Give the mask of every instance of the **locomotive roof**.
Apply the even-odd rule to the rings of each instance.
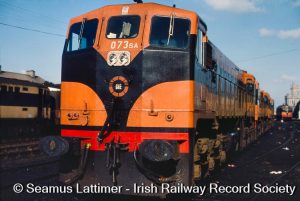
[[[138,4],[134,3],[130,4],[117,4],[104,6],[102,7],[86,13],[87,14],[88,14],[100,11],[105,11],[109,12],[111,9],[116,8],[123,8],[124,6],[128,6],[131,8],[137,8],[137,9],[145,11],[145,13],[151,13],[151,12],[155,13],[159,11],[160,10],[169,10],[174,12],[175,11],[182,13],[182,14],[193,15],[197,16],[197,13],[193,11],[187,10],[181,8],[173,7],[161,4],[155,3],[153,3],[149,2],[151,3],[146,3]],[[129,13],[127,14],[130,14],[130,10]]]
[[[0,71],[0,83],[11,84],[25,85],[30,86],[47,87],[46,85],[47,81],[42,78],[38,76],[33,76],[26,74],[12,72],[4,71]]]
[[[93,17],[99,15],[106,15],[111,16],[112,14],[110,13],[116,13],[117,10],[120,15],[132,15],[142,13],[149,15],[159,14],[161,12],[168,12],[177,14],[181,16],[185,16],[191,19],[192,20],[197,20],[199,19],[206,29],[206,25],[196,12],[179,8],[164,5],[155,3],[135,3],[131,4],[121,4],[109,5],[90,11],[91,12],[84,13],[71,19],[72,24],[76,22],[81,21],[85,16],[86,18]],[[123,7],[124,9],[124,7],[128,7],[128,8],[124,14]]]
[[[242,74],[242,80],[244,83],[248,83],[246,82],[250,79],[253,83],[254,84],[255,84],[255,80],[256,80],[253,74],[251,74],[246,71],[245,70]]]
[[[289,109],[290,110],[294,109],[292,108],[294,107],[284,104],[280,105],[276,108],[278,109],[276,110],[281,109],[285,107]],[[299,104],[299,103],[298,102],[298,104]]]
[[[242,75],[244,71],[240,68],[224,54],[216,45],[214,45],[210,39],[209,42],[212,46],[215,52],[215,53],[219,55],[219,57],[221,57],[226,60],[226,65],[223,67],[225,71],[226,71],[231,74],[236,74],[237,72],[237,75],[240,80],[242,79]]]

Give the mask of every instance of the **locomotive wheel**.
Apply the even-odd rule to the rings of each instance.
[[[194,149],[194,162],[193,160],[194,166],[194,179],[198,179],[197,180],[201,178],[201,171],[202,173],[201,169],[200,158],[198,147],[197,144],[195,144]]]
[[[201,158],[200,154],[202,150],[203,151],[197,142],[194,147],[194,181],[197,182],[202,180],[208,176],[209,174],[209,163],[207,158],[206,156],[204,161],[202,160],[205,158]]]
[[[201,173],[202,169],[200,164],[194,164],[194,179],[196,180],[200,180],[201,178]]]
[[[236,152],[240,150],[240,144],[241,143],[237,142],[236,141],[234,151],[236,151]]]
[[[223,151],[220,151],[220,165],[221,167],[224,166],[225,162],[226,164],[227,155],[225,150],[221,150]]]
[[[242,120],[241,125],[240,133],[239,144],[239,149],[242,150],[246,147],[246,133],[244,124],[244,120]]]
[[[204,164],[194,164],[194,179],[195,183],[202,181],[208,176],[210,171],[209,172],[209,167],[208,163]]]
[[[208,160],[208,170],[206,174],[204,176],[205,178],[210,175],[212,175],[215,169],[216,165],[215,159],[213,157],[209,157]]]

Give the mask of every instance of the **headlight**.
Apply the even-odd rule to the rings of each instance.
[[[108,53],[107,58],[107,62],[109,66],[128,66],[130,63],[130,52],[128,51],[112,51]]]
[[[121,65],[127,66],[130,62],[129,54],[126,52],[122,52],[119,57],[120,66]]]
[[[110,54],[109,52],[108,59],[108,65],[110,66],[114,66],[118,61],[118,55],[116,53],[112,52]]]

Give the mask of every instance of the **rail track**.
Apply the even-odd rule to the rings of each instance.
[[[296,131],[293,131],[287,134],[290,136],[286,139],[285,137],[284,142],[277,143],[280,144],[269,150],[268,150],[261,154],[255,157],[254,158],[240,164],[235,165],[240,168],[246,166],[250,165],[258,161],[259,160],[266,158],[269,155],[276,151],[285,147],[286,146],[294,139]],[[293,126],[289,126],[290,128],[294,128],[295,126],[294,124]],[[269,134],[272,133],[271,130]],[[285,131],[285,130],[286,129],[282,130]]]
[[[13,193],[13,184],[20,183],[24,185],[28,183],[33,183],[43,185],[55,185],[58,179],[59,171],[59,157],[51,157],[47,156],[40,151],[39,144],[39,138],[23,138],[25,139],[20,139],[1,141],[0,148],[0,200],[6,201],[19,200],[50,200],[51,196],[38,194],[34,195],[26,193],[19,194]],[[54,200],[59,200],[57,199],[51,199]]]
[[[2,142],[0,145],[0,153],[1,167],[7,163],[8,163],[13,160],[31,158],[41,154],[39,147],[39,138],[29,138],[25,139],[17,139],[13,141]]]
[[[269,186],[272,186],[284,180],[284,178],[285,178],[291,174],[296,168],[300,166],[300,161],[297,162],[288,169],[282,174],[276,178],[271,182],[267,185]],[[266,199],[262,197],[266,197],[262,194],[256,194],[248,200],[251,201],[263,200],[259,198],[263,198],[264,201]],[[276,199],[271,199],[273,200],[277,200],[278,198]],[[280,200],[282,200],[281,198]]]
[[[248,183],[252,184],[256,183],[260,183],[265,186],[273,186],[277,184],[285,184],[294,185],[299,187],[300,183],[299,176],[300,178],[300,122],[289,122],[284,124],[277,123],[275,128],[260,139],[258,143],[253,146],[242,155],[232,160],[230,165],[222,171],[221,175],[217,175],[217,178],[213,178],[211,182],[216,182],[223,186],[235,186],[244,185]],[[238,201],[243,200],[256,201],[279,200],[292,201],[300,199],[300,192],[296,191],[296,195],[292,196],[288,196],[283,194],[268,194],[258,193],[224,194],[207,194],[203,197],[199,197],[195,200],[210,201]],[[271,172],[275,172],[277,174],[271,174]]]

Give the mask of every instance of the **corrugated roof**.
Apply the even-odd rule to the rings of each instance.
[[[0,71],[0,78],[7,78],[5,79],[1,79],[2,81],[10,79],[13,79],[22,81],[26,81],[30,83],[43,84],[47,81],[38,76],[32,76],[28,74],[17,73],[13,72],[4,71]]]
[[[22,80],[7,78],[4,78],[0,76],[0,85],[1,83],[10,84],[16,85],[29,86],[33,86],[41,88],[45,88],[47,87],[44,83],[40,84],[42,83],[31,82]]]

